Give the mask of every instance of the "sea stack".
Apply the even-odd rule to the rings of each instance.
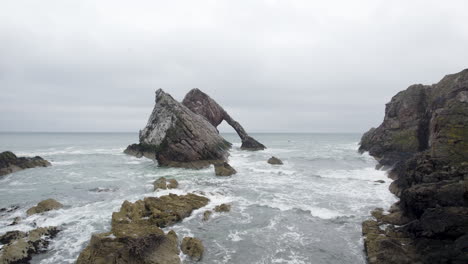
[[[222,121],[226,121],[237,133],[241,139],[242,142],[241,149],[246,150],[264,150],[266,147],[262,144],[253,138],[249,136],[242,126],[235,120],[213,99],[199,89],[195,88],[190,91],[184,98],[182,103],[188,108],[195,113],[200,115],[204,117],[216,128]]]
[[[156,91],[155,106],[144,129],[139,132],[139,144],[130,145],[125,151],[125,153],[139,157],[144,156],[158,161],[160,166],[184,167],[189,168],[200,168],[218,162],[226,160],[231,144],[222,138],[215,127],[203,117],[193,112],[161,89]]]
[[[389,189],[401,199],[393,206],[389,215],[379,216],[374,220],[369,220],[363,223],[363,231],[365,238],[365,247],[370,263],[468,263],[468,68],[461,72],[445,76],[439,83],[432,85],[412,85],[408,89],[397,94],[386,106],[384,122],[377,128],[373,128],[362,137],[360,151],[367,151],[378,160],[380,164],[393,167],[388,175],[394,180]]]

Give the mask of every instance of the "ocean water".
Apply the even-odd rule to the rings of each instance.
[[[61,226],[63,231],[51,242],[49,252],[34,256],[32,263],[51,264],[75,262],[81,250],[87,245],[92,233],[109,231],[112,211],[117,211],[124,200],[135,201],[147,196],[161,196],[170,192],[180,194],[203,191],[211,201],[207,207],[198,210],[182,222],[168,228],[175,230],[180,239],[185,236],[195,236],[203,241],[205,248],[204,263],[365,263],[361,233],[361,222],[369,217],[369,212],[376,207],[388,207],[397,200],[388,190],[389,181],[383,171],[375,170],[376,161],[366,154],[357,153],[359,134],[251,134],[269,148],[263,151],[254,152],[240,151],[240,140],[236,134],[222,134],[226,139],[233,143],[229,162],[239,172],[231,177],[215,177],[213,167],[201,170],[193,170],[170,168],[160,168],[149,159],[138,159],[122,153],[126,146],[139,140],[136,133],[1,133],[0,138],[0,151],[10,150],[21,156],[32,156],[39,155],[53,163],[51,167],[30,169],[11,174],[0,179],[0,207],[21,206],[17,211],[0,215],[0,234],[13,230],[27,231],[39,226]],[[63,209],[25,218],[25,211],[38,202],[53,197],[65,205]],[[161,176],[178,179],[180,185],[177,190],[153,192],[152,182]],[[230,203],[233,209],[228,213],[215,213],[208,222],[201,221],[203,212],[222,203]],[[272,166],[265,161],[273,155],[283,160],[284,166]],[[24,218],[18,226],[8,226],[17,215]],[[106,191],[95,192],[95,187]],[[375,180],[385,180],[382,185]],[[190,263],[189,259],[183,259],[184,263]]]

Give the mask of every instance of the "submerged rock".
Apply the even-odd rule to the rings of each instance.
[[[231,205],[227,204],[223,204],[216,206],[214,209],[215,212],[229,212],[231,209]]]
[[[0,176],[1,176],[18,171],[29,168],[40,167],[44,167],[51,166],[50,162],[38,156],[32,158],[22,157],[18,157],[13,153],[9,151],[4,152],[0,153]]]
[[[163,189],[161,190],[169,189],[173,189],[178,187],[178,181],[174,179],[167,180],[165,177],[161,177],[158,179],[153,183],[154,187],[154,191],[156,191],[158,189]]]
[[[270,160],[269,158],[267,162],[270,164],[275,165],[281,165],[284,163],[281,160],[273,156],[272,158],[271,156]]]
[[[204,251],[204,247],[202,243],[199,239],[191,237],[184,237],[182,242],[181,245],[181,249],[183,253],[189,256],[193,260],[197,261],[201,260]]]
[[[182,104],[173,99],[170,95],[160,89],[156,91],[156,101],[155,106],[146,126],[140,133],[140,143],[131,145],[123,152],[138,157],[144,156],[152,159],[157,160],[160,166],[182,167],[189,168],[201,168],[226,159],[231,144],[221,137],[215,127],[208,122],[204,117],[194,113]]]
[[[37,205],[27,210],[26,212],[28,216],[35,214],[41,213],[53,210],[59,209],[63,207],[63,205],[57,201],[53,199],[48,199],[38,203]]]
[[[174,224],[189,216],[193,210],[198,209],[204,206],[208,203],[209,199],[204,197],[193,194],[181,195],[169,194],[158,198],[154,197],[147,197],[134,203],[124,202],[119,212],[114,212],[112,216],[111,231],[106,233],[98,234],[93,235],[89,244],[81,253],[76,264],[125,263],[161,263],[176,264],[180,263],[179,252],[177,241],[177,237],[174,231],[169,231],[166,235],[161,228]]]
[[[224,163],[218,163],[214,165],[215,169],[215,175],[218,176],[230,176],[237,173],[237,171],[226,162],[222,162]]]
[[[210,210],[206,210],[203,214],[203,221],[208,221],[210,218],[213,212]]]
[[[182,103],[192,111],[206,118],[213,126],[217,127],[222,121],[226,121],[237,133],[241,139],[242,142],[241,149],[248,150],[264,150],[266,147],[262,144],[253,138],[249,136],[242,126],[236,121],[214,100],[206,94],[199,89],[195,88],[190,91],[184,98]]]
[[[376,236],[371,232],[363,232],[369,234],[365,244],[370,262],[383,264],[390,263],[468,263],[468,254],[465,247],[459,247],[460,243],[468,236],[468,85],[468,69],[459,73],[445,76],[439,83],[432,85],[414,85],[399,93],[387,104],[383,123],[377,128],[372,129],[362,136],[360,151],[367,151],[378,160],[381,165],[393,166],[388,176],[394,180],[390,186],[390,191],[399,197],[400,201],[392,207],[389,214],[373,213],[379,225],[386,225],[391,232],[380,233]],[[395,259],[405,253],[410,260]],[[394,235],[405,237],[405,241],[399,241]]]
[[[26,233],[19,231],[12,231],[0,237],[0,243],[5,244],[0,252],[0,263],[5,264],[28,263],[32,259],[32,255],[44,252],[47,248],[50,240],[56,236],[59,231],[58,227],[41,227]]]

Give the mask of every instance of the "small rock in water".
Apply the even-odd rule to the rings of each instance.
[[[226,162],[221,163],[223,164],[215,164],[215,172],[216,176],[230,176],[237,173],[237,171]]]
[[[10,225],[10,226],[15,225],[16,225],[21,221],[21,217],[15,217],[13,221]]]
[[[48,199],[38,203],[37,206],[35,206],[27,210],[26,212],[28,216],[35,214],[36,214],[53,210],[59,209],[63,207],[63,205],[57,201],[53,199]]]
[[[223,204],[216,206],[214,209],[215,212],[229,212],[231,209],[231,205],[227,204]]]
[[[275,165],[281,165],[284,163],[281,160],[273,156],[272,158],[271,156],[270,160],[269,158],[267,162],[270,164]]]
[[[167,180],[165,177],[160,177],[160,178],[155,181],[154,180],[153,186],[154,184],[154,191],[158,190],[159,189],[165,190],[168,189],[174,189],[178,187],[178,181],[174,179]]]
[[[208,221],[212,214],[212,211],[208,210],[204,212],[203,215],[203,221]]]
[[[383,180],[377,180],[373,182],[380,183],[385,183],[385,181]]]
[[[181,245],[181,249],[183,253],[191,257],[191,259],[197,261],[201,260],[204,251],[204,247],[202,243],[199,239],[191,237],[184,237],[184,238]]]
[[[178,181],[174,179],[170,179],[168,182],[167,187],[169,189],[173,189],[177,188],[179,184],[178,185]]]

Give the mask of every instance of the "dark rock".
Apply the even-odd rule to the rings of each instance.
[[[208,210],[204,212],[203,215],[203,221],[208,221],[211,216],[213,212],[209,210]]]
[[[233,168],[226,162],[222,162],[224,163],[218,163],[214,164],[216,177],[217,176],[230,176],[237,173],[237,171]]]
[[[284,163],[281,160],[273,156],[274,157],[269,158],[267,162],[270,164],[275,165],[281,165]]]
[[[231,205],[227,204],[223,204],[216,206],[214,209],[215,212],[229,212],[231,209]]]
[[[173,189],[178,187],[178,183],[177,180],[173,179],[168,180],[164,177],[161,177],[158,179],[153,183],[154,187],[154,191],[156,191],[158,189],[163,189],[161,190],[169,189]]]
[[[183,253],[191,257],[191,259],[197,261],[201,260],[204,251],[204,247],[202,243],[199,239],[191,237],[184,237],[182,242],[181,245],[181,249]]]
[[[177,244],[177,236],[174,231],[169,231],[166,235],[161,228],[171,225],[180,221],[191,214],[193,210],[198,209],[204,206],[208,203],[209,199],[193,194],[181,195],[169,194],[158,198],[154,197],[147,197],[134,203],[124,202],[119,212],[114,212],[112,216],[111,231],[106,233],[98,234],[93,235],[89,244],[81,253],[76,264],[124,263],[157,263],[180,264],[179,251]]]
[[[11,226],[19,224],[20,220],[21,222],[21,217],[15,217],[13,221],[10,225]]]
[[[218,134],[218,130],[203,117],[194,113],[182,104],[173,99],[170,95],[160,89],[156,91],[156,104],[145,128],[140,131],[140,143],[131,145],[123,152],[138,157],[144,156],[156,160],[160,166],[165,166],[191,168],[201,168],[217,162],[225,160],[228,155],[227,150],[232,146]]]
[[[7,243],[0,252],[0,263],[5,264],[28,263],[32,259],[32,255],[44,252],[47,248],[49,244],[50,239],[54,238],[60,230],[55,227],[42,227],[33,230],[27,233],[16,231],[9,232],[2,237],[2,241]]]
[[[51,166],[50,162],[47,161],[38,156],[31,158],[22,157],[18,157],[13,153],[9,151],[4,152],[0,153],[0,176],[1,176],[18,171],[29,168],[40,167],[44,167]]]
[[[253,138],[249,136],[242,126],[236,121],[214,100],[206,94],[199,89],[195,88],[190,91],[185,97],[182,103],[192,111],[204,117],[216,128],[222,121],[226,121],[237,133],[241,139],[242,142],[241,149],[254,151],[257,150],[264,150],[266,147],[262,144]]]
[[[459,246],[465,241],[468,231],[468,69],[459,73],[446,76],[439,83],[429,86],[415,85],[398,94],[387,104],[384,121],[378,128],[372,129],[362,136],[360,151],[367,151],[378,160],[380,165],[393,166],[388,176],[394,180],[390,186],[390,191],[400,197],[400,202],[392,206],[389,214],[374,211],[372,215],[377,218],[378,225],[385,224],[390,232],[380,233],[371,245],[365,243],[369,260],[380,254],[398,256],[399,252],[406,252],[409,246],[413,248],[408,254],[414,262],[429,263],[468,263],[468,255],[467,246]],[[388,241],[382,244],[375,241],[380,240],[384,241],[391,238],[395,240],[405,236],[408,241],[399,243],[398,247]],[[383,258],[374,263],[396,263],[394,259]],[[397,260],[404,264],[406,260]]]
[[[373,182],[380,183],[385,183],[385,181],[383,180],[377,180]]]
[[[41,213],[53,210],[59,209],[63,207],[63,205],[57,201],[53,199],[48,199],[38,203],[37,205],[27,210],[26,212],[28,216],[35,214]]]

